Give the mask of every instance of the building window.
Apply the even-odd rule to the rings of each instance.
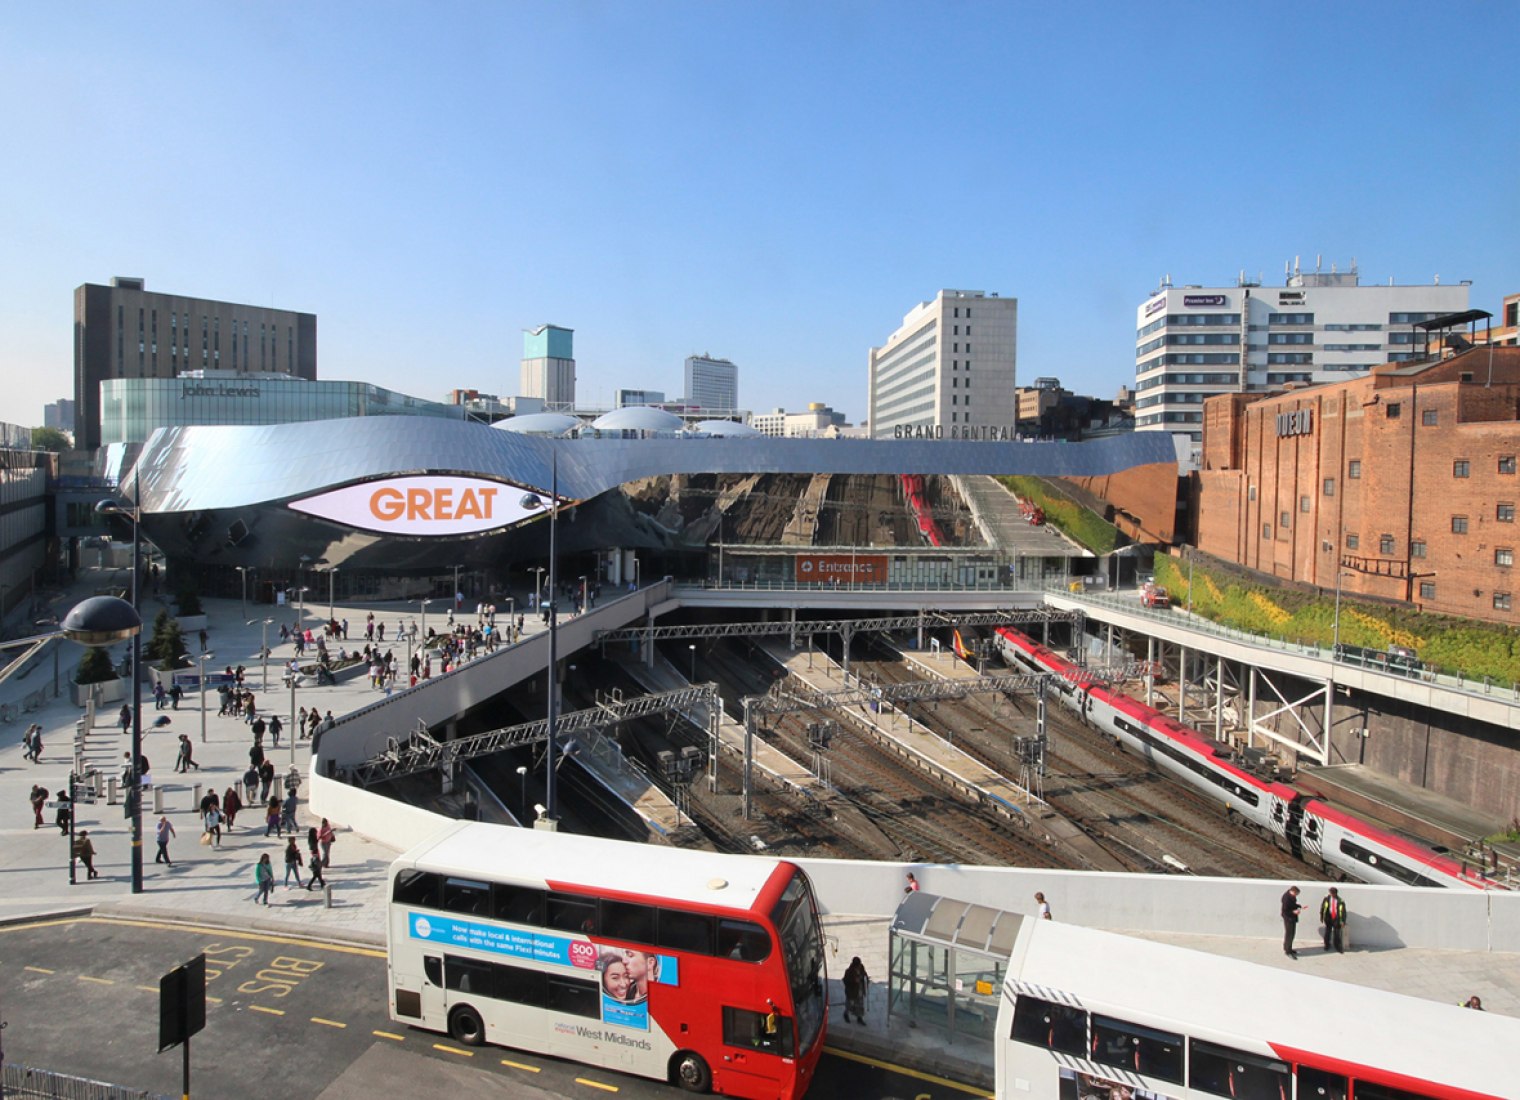
[[[1463,459],[1458,459],[1453,462],[1453,474],[1454,478],[1468,478],[1470,475],[1470,465],[1469,460]]]
[[[1290,512],[1285,510],[1280,513],[1280,526],[1286,528],[1290,526],[1291,516]]]
[[[1511,610],[1511,594],[1507,592],[1494,592],[1492,602],[1493,609],[1497,611],[1507,611]]]
[[[1514,563],[1514,550],[1511,548],[1496,548],[1494,555],[1494,561],[1497,566],[1506,567],[1512,567]]]
[[[1269,540],[1272,536],[1272,529],[1270,524],[1263,524],[1262,531],[1262,538],[1265,540]]]
[[[1425,559],[1427,556],[1427,544],[1422,540],[1412,540],[1410,546],[1410,557],[1416,559]]]
[[[1385,555],[1392,555],[1394,552],[1395,541],[1393,536],[1386,533],[1380,536],[1379,543],[1379,553]]]
[[[1300,511],[1303,513],[1309,513],[1311,510],[1311,505],[1312,501],[1310,495],[1302,495],[1300,499]]]
[[[1323,483],[1323,495],[1327,497],[1333,497],[1335,494],[1335,479],[1326,478]]]
[[[1512,455],[1498,457],[1497,472],[1502,475],[1512,475],[1516,474],[1517,464],[1516,456]]]
[[[1422,411],[1422,424],[1428,426],[1434,426],[1438,424],[1438,412],[1434,409],[1427,409]]]
[[[1254,502],[1257,496],[1257,491],[1255,486],[1248,486],[1248,500]]]
[[[1436,598],[1436,586],[1434,582],[1428,581],[1422,581],[1419,586],[1419,591],[1420,599],[1425,600],[1432,600]]]
[[[1468,517],[1464,515],[1454,515],[1451,520],[1451,531],[1455,534],[1464,534],[1468,533]]]
[[[1345,545],[1348,550],[1354,550],[1359,549],[1359,535],[1354,533],[1348,533],[1345,538]]]
[[[1386,419],[1397,419],[1401,417],[1401,403],[1389,403],[1386,407]]]
[[[1347,472],[1347,479],[1356,480],[1361,478],[1361,471],[1362,465],[1360,460],[1352,460],[1348,463]]]
[[[1502,523],[1513,523],[1515,520],[1515,504],[1502,502],[1496,505],[1496,521]]]

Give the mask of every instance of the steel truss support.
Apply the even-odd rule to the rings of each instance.
[[[1081,611],[1064,611],[1045,608],[959,613],[932,613],[926,618],[924,613],[889,617],[808,621],[801,624],[808,633],[900,632],[928,627],[1010,626],[1068,622],[1080,625],[1086,619]],[[791,618],[781,621],[634,627],[596,632],[594,639],[597,643],[638,641],[645,645],[664,640],[702,640],[732,637],[795,636],[798,624]]]
[[[1303,695],[1290,700],[1278,687],[1272,675],[1252,666],[1250,672],[1250,686],[1248,712],[1248,731],[1253,741],[1257,735],[1281,745],[1301,756],[1306,756],[1322,765],[1328,763],[1329,694],[1324,687],[1314,686]],[[1283,714],[1290,714],[1304,740],[1294,741],[1264,723]],[[1256,713],[1258,683],[1264,684],[1279,704],[1260,714]],[[1305,710],[1322,714],[1324,720],[1318,730],[1304,720]]]

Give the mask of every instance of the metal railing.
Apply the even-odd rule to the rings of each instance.
[[[14,1100],[172,1100],[168,1095],[35,1068],[13,1062],[5,1062],[0,1079],[3,1083],[3,1095]]]

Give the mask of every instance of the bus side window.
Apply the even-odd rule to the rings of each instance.
[[[1015,1008],[1011,1039],[1080,1057],[1086,1056],[1088,1014],[1082,1009],[1026,995],[1019,995]]]
[[[658,945],[665,948],[709,955],[714,954],[715,921],[710,916],[671,909],[659,909]]]
[[[547,926],[555,929],[589,935],[598,933],[596,900],[573,895],[550,893],[547,900]]]
[[[405,870],[398,872],[394,882],[392,900],[396,903],[431,908],[439,908],[440,892],[440,876],[432,873],[413,870]]]
[[[443,984],[443,965],[441,957],[428,955],[423,958],[425,979],[434,986],[441,988]]]
[[[497,884],[493,887],[492,896],[493,915],[496,919],[506,922],[540,927],[544,923],[545,891],[540,889]]]
[[[1302,1100],[1346,1100],[1348,1093],[1348,1082],[1345,1076],[1301,1065],[1297,1070],[1298,1084],[1298,1097]]]
[[[654,945],[656,941],[655,930],[656,909],[646,905],[603,900],[601,904],[601,917],[600,934],[612,938],[647,945]]]
[[[1190,1085],[1194,1090],[1235,1100],[1283,1100],[1292,1095],[1292,1075],[1286,1063],[1252,1053],[1198,1040],[1191,1040]],[[1358,1097],[1364,1090],[1358,1088]]]
[[[723,1041],[727,1045],[763,1051],[787,1057],[793,1056],[794,1048],[793,1019],[771,1012],[763,1013],[724,1006],[723,1011]]]
[[[443,908],[447,911],[464,915],[489,916],[489,909],[491,886],[485,882],[449,877],[444,882]]]
[[[495,998],[497,994],[493,964],[456,956],[446,956],[445,963],[446,988],[462,993],[491,998]]]
[[[751,922],[732,920],[720,920],[718,926],[718,956],[750,962],[758,962],[767,957],[770,950],[770,939],[764,928]]]

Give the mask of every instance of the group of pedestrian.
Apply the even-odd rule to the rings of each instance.
[[[1345,902],[1340,898],[1338,887],[1332,886],[1320,904],[1319,912],[1324,951],[1344,953],[1344,931],[1349,915]],[[1295,960],[1299,958],[1294,943],[1299,915],[1305,907],[1298,902],[1300,888],[1292,885],[1282,896],[1280,902],[1280,913],[1284,928],[1283,950],[1286,956]]]
[[[24,758],[31,762],[36,763],[40,762],[40,756],[43,746],[42,738],[43,728],[39,723],[33,723],[24,731],[23,738]]]
[[[328,867],[335,832],[327,819],[323,818],[320,826],[309,827],[306,835],[307,851],[303,856],[295,835],[288,837],[284,852],[285,874],[284,884],[288,888],[293,876],[297,887],[308,891],[317,886],[326,887],[327,883],[323,871]],[[251,899],[254,903],[269,906],[275,883],[273,866],[269,852],[261,854],[254,868],[255,893]],[[310,877],[303,882],[301,871],[304,862]]]

